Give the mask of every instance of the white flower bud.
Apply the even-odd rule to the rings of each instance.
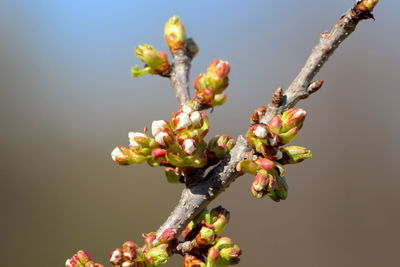
[[[135,137],[142,137],[146,138],[148,137],[144,134],[139,132],[129,132],[128,134],[130,146],[134,147],[135,148],[140,147],[140,143],[139,145],[135,140]]]
[[[190,155],[194,154],[196,151],[195,141],[192,139],[186,139],[184,142],[183,146],[184,150],[184,152]]]
[[[153,137],[155,137],[159,132],[163,131],[167,128],[169,128],[168,123],[164,120],[160,120],[156,121],[153,121],[152,124],[151,129]]]
[[[182,107],[182,111],[187,114],[189,114],[194,110],[192,108],[186,105],[183,105]]]
[[[254,135],[259,138],[264,139],[266,138],[268,133],[266,129],[263,127],[259,125],[258,125],[254,131]]]
[[[165,132],[160,132],[154,137],[156,142],[160,145],[162,146],[166,146],[166,144],[164,138],[165,137],[169,137],[169,135]]]
[[[120,158],[124,157],[124,153],[121,151],[120,146],[116,146],[118,147],[115,147],[113,151],[111,152],[111,156],[114,162],[115,161],[116,161],[117,158]]]
[[[192,112],[190,116],[190,119],[193,125],[200,125],[202,121],[202,117],[200,112],[196,111],[194,112]]]
[[[175,119],[177,120],[177,124],[175,128],[177,130],[178,130],[190,127],[191,125],[191,121],[188,114],[184,113],[180,113]]]

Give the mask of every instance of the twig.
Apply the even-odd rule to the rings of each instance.
[[[266,113],[261,119],[261,123],[267,123],[274,115],[279,114],[292,107],[300,100],[306,98],[321,87],[323,82],[321,81],[312,82],[315,76],[324,64],[341,43],[344,40],[354,31],[359,21],[369,18],[372,18],[371,9],[365,9],[364,6],[373,2],[375,6],[378,1],[368,0],[359,1],[347,12],[342,16],[330,32],[323,33],[320,40],[319,44],[315,46],[305,65],[289,87],[283,95],[279,88],[274,94],[272,104],[270,104]],[[166,228],[176,228],[179,234],[183,231],[185,226],[214,199],[222,192],[238,177],[243,174],[236,170],[237,163],[242,160],[255,157],[252,150],[248,147],[244,136],[239,136],[236,146],[224,160],[205,175],[200,175],[196,177],[199,183],[189,188],[185,188],[182,193],[180,201],[171,214],[157,232],[158,237]],[[183,82],[181,84],[188,85]]]
[[[189,87],[189,75],[191,64],[191,58],[188,53],[187,49],[180,49],[172,53],[173,59],[173,64],[172,71],[170,77],[172,87],[176,90],[176,96],[180,105],[186,104],[190,100]]]

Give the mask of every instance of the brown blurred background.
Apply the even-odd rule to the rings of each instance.
[[[232,66],[228,103],[211,114],[211,135],[225,133],[236,137],[246,131],[248,118],[254,109],[267,103],[275,87],[287,87],[301,67],[321,32],[329,29],[354,2],[349,0],[325,1],[312,0],[296,1],[153,1],[45,1],[3,0],[0,4],[0,57],[1,181],[0,202],[2,214],[1,223],[1,266],[63,266],[66,259],[80,249],[88,250],[98,262],[107,263],[109,252],[127,240],[141,242],[140,233],[156,230],[170,213],[178,199],[182,186],[168,185],[161,169],[142,165],[125,167],[117,166],[109,156],[114,146],[128,144],[128,131],[140,131],[155,119],[170,119],[170,112],[176,110],[177,103],[168,81],[159,77],[130,78],[130,67],[140,62],[133,57],[133,47],[148,42],[165,51],[162,35],[163,25],[170,16],[176,14],[182,16],[188,32],[200,45],[200,53],[193,62],[192,77],[205,70],[210,60],[218,58],[228,60]],[[332,57],[317,77],[326,81],[322,90],[299,105],[308,111],[308,118],[300,135],[294,143],[310,148],[315,156],[311,160],[288,168],[289,198],[279,204],[268,199],[256,200],[249,194],[250,176],[242,176],[212,206],[221,204],[232,212],[231,221],[225,233],[234,239],[244,251],[241,266],[399,266],[400,184],[399,165],[400,137],[399,101],[400,38],[398,12],[400,5],[399,1],[381,1],[375,12],[377,21],[363,21],[357,30]],[[182,266],[182,259],[176,255],[166,266]]]

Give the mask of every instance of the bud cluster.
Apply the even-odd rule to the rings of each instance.
[[[226,102],[227,96],[222,92],[227,88],[229,84],[229,80],[228,75],[230,71],[230,66],[227,61],[217,60],[213,60],[209,65],[206,73],[202,73],[198,75],[194,82],[195,92],[195,96],[194,101],[201,104],[202,108],[207,108],[222,105]]]
[[[266,113],[266,107],[261,107],[256,110],[252,116],[250,121],[254,123],[247,132],[247,142],[257,153],[259,157],[255,160],[243,160],[237,166],[237,170],[255,175],[251,187],[251,192],[254,197],[261,198],[267,195],[275,201],[286,200],[288,193],[288,184],[284,176],[285,172],[283,165],[288,164],[295,164],[312,157],[310,150],[297,146],[293,146],[281,147],[294,139],[303,125],[306,115],[304,110],[296,108],[290,109],[282,114],[274,116],[267,125],[259,123],[259,118]]]
[[[91,257],[86,251],[82,250],[80,250],[69,259],[66,260],[65,267],[104,267],[102,264],[96,263],[93,262]]]
[[[155,233],[144,234],[143,237],[144,237],[145,247],[143,248],[137,245],[132,241],[127,241],[123,244],[122,248],[118,248],[114,250],[110,253],[110,262],[112,266],[119,267],[154,267],[158,266],[167,262],[169,258],[169,254],[168,250],[171,245],[175,245],[176,241],[177,233],[175,229],[169,228],[164,231],[162,235],[156,243],[157,244],[153,244],[156,238]]]
[[[171,121],[167,121],[163,120],[153,121],[151,129],[152,138],[147,136],[146,133],[132,132],[128,134],[130,142],[129,147],[117,146],[111,153],[112,159],[121,165],[128,165],[147,161],[150,166],[166,166],[165,172],[169,182],[174,183],[182,182],[182,178],[191,168],[200,168],[217,163],[233,148],[235,142],[230,136],[216,136],[207,144],[204,139],[209,129],[208,116],[200,111],[195,111],[186,105],[180,107],[177,113],[173,113]]]
[[[187,241],[191,241],[193,248],[190,254],[186,254],[184,261],[185,267],[204,266],[202,267],[225,266],[232,265],[238,263],[241,252],[240,248],[227,237],[221,237],[220,235],[225,227],[229,220],[229,211],[228,211],[220,206],[213,209],[209,212],[205,210],[195,217],[194,220],[189,223],[182,235]]]

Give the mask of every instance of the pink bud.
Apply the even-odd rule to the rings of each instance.
[[[177,235],[177,230],[173,228],[167,228],[162,234],[159,239],[160,242],[163,243],[167,243],[175,239],[176,239]]]
[[[160,158],[164,158],[166,156],[167,152],[165,149],[153,149],[152,152],[152,158],[155,159]]]
[[[259,157],[256,161],[257,165],[261,168],[267,171],[269,171],[275,168],[275,163],[272,161],[266,158]]]
[[[230,71],[230,66],[228,62],[226,61],[219,60],[215,60],[211,62],[208,68],[208,73],[214,73],[216,74],[216,78],[221,79],[225,78],[229,73]]]
[[[268,124],[269,130],[274,133],[279,134],[280,130],[282,126],[282,124],[281,115],[277,115],[273,117]]]

